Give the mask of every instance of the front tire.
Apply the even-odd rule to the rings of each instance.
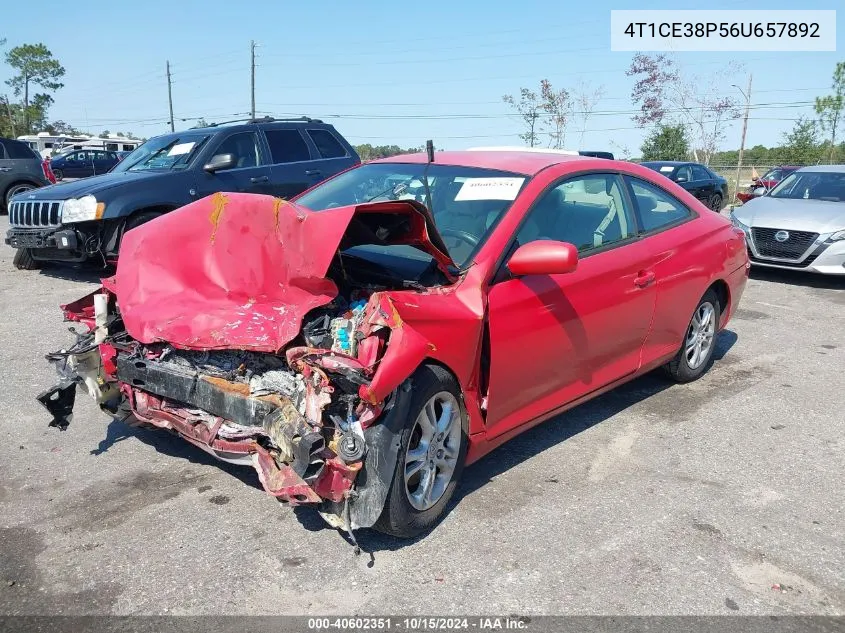
[[[689,324],[681,347],[674,359],[664,366],[665,370],[674,381],[684,383],[694,381],[704,374],[710,366],[715,348],[716,339],[721,313],[721,309],[718,298],[713,290],[708,290],[697,305]]]
[[[61,169],[52,169],[53,173],[57,181],[62,181],[64,177],[63,172]]]
[[[41,263],[33,258],[32,254],[30,249],[18,249],[14,255],[13,262],[14,267],[19,270],[35,270],[41,268]]]
[[[467,416],[458,384],[446,370],[438,366],[422,366],[411,378],[412,396],[408,420],[401,434],[399,456],[384,509],[374,528],[379,531],[400,538],[412,538],[430,530],[441,520],[462,473],[468,444]]]

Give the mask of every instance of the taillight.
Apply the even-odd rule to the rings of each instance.
[[[43,159],[41,164],[42,168],[45,178],[53,184],[57,182],[56,178],[47,159]]]

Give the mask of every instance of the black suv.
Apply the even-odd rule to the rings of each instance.
[[[11,198],[23,192],[54,183],[55,179],[48,163],[25,143],[15,140],[0,137],[0,210],[8,208]]]
[[[82,262],[89,260],[103,265],[115,261],[123,233],[162,214],[219,191],[260,193],[288,199],[337,173],[360,163],[360,159],[352,146],[330,125],[318,120],[303,117],[298,119],[260,119],[222,124],[159,136],[149,140],[125,158],[109,173],[18,195],[10,205],[10,227],[5,242],[18,250],[13,261],[18,269],[36,269],[42,261]]]

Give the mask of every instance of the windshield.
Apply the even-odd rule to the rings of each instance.
[[[463,268],[467,265],[499,219],[509,207],[528,179],[525,175],[477,168],[443,165],[432,163],[427,172],[433,218],[454,262]],[[390,200],[414,200],[428,206],[423,176],[424,164],[394,163],[370,163],[346,172],[318,186],[297,199],[296,203],[317,211],[343,206]],[[407,246],[389,246],[370,249],[389,249],[392,254],[420,258],[420,252]]]
[[[144,143],[123,159],[113,170],[115,172],[181,169],[186,168],[199,149],[210,136],[206,134],[191,134],[166,135],[154,138]]]
[[[770,192],[769,196],[774,198],[795,199],[807,199],[838,202],[845,202],[845,173],[808,171],[804,172],[799,171],[791,174],[782,181]]]

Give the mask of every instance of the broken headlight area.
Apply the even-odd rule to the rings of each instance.
[[[185,350],[166,343],[141,344],[126,333],[114,297],[105,291],[64,307],[68,318],[86,323],[92,330],[78,336],[73,347],[48,355],[62,378],[59,384],[38,398],[54,417],[54,424],[64,429],[70,420],[75,388],[86,392],[107,412],[132,424],[168,429],[223,461],[254,467],[266,492],[289,504],[323,504],[324,515],[335,527],[346,527],[350,521],[343,516],[348,500],[356,496],[356,482],[369,448],[364,430],[381,415],[385,403],[375,405],[361,399],[360,391],[368,387],[390,330],[382,324],[381,305],[359,292],[349,299],[336,297],[331,303],[307,313],[299,337],[278,354],[240,350]]]

